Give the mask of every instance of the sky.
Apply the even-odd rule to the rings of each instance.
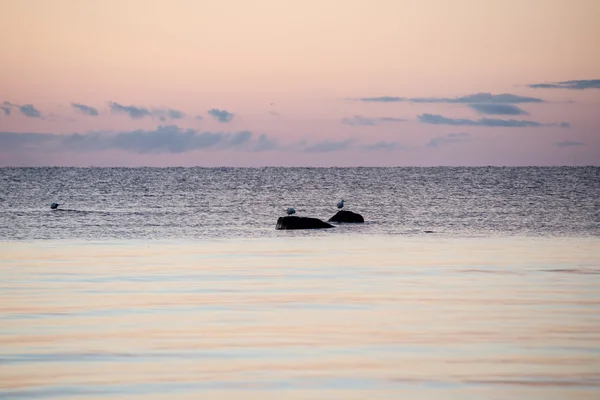
[[[0,0],[0,166],[253,166],[439,166],[600,165],[600,0],[307,0],[300,2],[276,0],[114,0],[92,1],[66,0]]]

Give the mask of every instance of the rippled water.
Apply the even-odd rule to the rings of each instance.
[[[348,209],[361,213],[367,222],[364,226],[352,228],[351,234],[421,234],[425,229],[446,235],[600,235],[600,167],[524,168],[273,168],[251,169],[223,168],[114,168],[90,169],[64,168],[0,168],[0,236],[10,240],[35,239],[116,239],[163,238],[268,237],[282,236],[274,228],[277,217],[283,215],[286,208],[292,206],[302,215],[327,219],[335,213],[335,203],[344,197]],[[52,212],[48,206],[53,202],[61,203],[63,211]],[[335,235],[348,232],[343,228],[326,233]]]
[[[600,260],[598,168],[268,169],[0,169],[0,196],[4,211],[0,216],[0,398],[13,399],[198,399],[544,399],[600,399]],[[343,225],[324,231],[275,231],[275,220],[287,206],[295,206],[301,214],[329,218],[339,197],[344,197],[349,208],[366,216],[364,226]],[[60,202],[66,211],[50,211],[49,202]]]

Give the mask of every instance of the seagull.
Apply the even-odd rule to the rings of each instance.
[[[337,204],[337,208],[340,209],[342,209],[344,206],[344,201],[342,198]]]
[[[289,207],[286,211],[287,215],[291,215],[296,213],[296,211],[293,207]]]
[[[53,202],[50,206],[51,210],[52,208],[53,210],[58,208],[59,204],[54,202],[54,204]]]

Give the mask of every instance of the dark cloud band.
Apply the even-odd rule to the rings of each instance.
[[[462,143],[471,141],[472,137],[469,133],[465,133],[461,132],[462,133],[452,133],[442,136],[431,139],[426,145],[428,147],[436,148],[450,144]]]
[[[455,119],[442,116],[443,115],[429,114],[425,113],[418,116],[419,122],[429,124],[459,126],[473,126],[496,127],[516,128],[523,127],[551,127],[570,128],[570,125],[566,122],[543,124],[536,121],[508,119],[482,118],[477,120],[467,119]]]
[[[529,113],[517,106],[510,104],[469,104],[469,107],[481,114],[490,115],[529,115]]]
[[[541,83],[528,85],[528,87],[536,89],[564,89],[575,90],[596,89],[600,89],[600,79],[595,79],[593,80],[572,80],[559,82],[545,83]]]
[[[368,97],[358,98],[357,100],[365,102],[402,102],[425,103],[445,103],[472,104],[476,103],[497,104],[539,103],[544,103],[543,99],[510,94],[494,94],[482,92],[454,98],[434,97],[396,97],[392,96],[372,97]]]
[[[382,123],[386,123],[405,122],[408,120],[406,119],[390,117],[379,117],[375,118],[363,117],[359,115],[355,116],[350,118],[343,118],[341,122],[344,124],[352,126],[373,126],[378,125]]]
[[[160,126],[155,130],[141,130],[114,133],[56,134],[21,133],[0,133],[0,145],[5,149],[39,149],[47,151],[57,150],[86,151],[124,150],[128,152],[144,154],[149,153],[180,153],[211,148],[216,149],[230,149],[250,151],[257,151],[275,147],[276,142],[262,135],[255,139],[253,132],[245,131],[232,133],[216,132],[199,132],[191,129],[185,130],[175,126]]]
[[[69,134],[51,134],[0,132],[0,149],[13,152],[35,151],[42,152],[63,152],[67,151],[80,152],[98,152],[112,150],[117,150],[133,153],[142,154],[181,153],[204,150],[227,150],[247,152],[258,152],[274,150],[313,153],[320,153],[341,151],[353,149],[364,150],[389,150],[400,146],[394,142],[384,142],[362,145],[355,145],[353,139],[348,139],[336,141],[327,141],[311,142],[304,140],[294,144],[282,145],[276,140],[264,134],[257,135],[250,131],[228,132],[202,132],[191,129],[184,129],[171,125],[161,126],[154,130],[142,130],[107,133],[92,132],[81,134],[77,133]]]

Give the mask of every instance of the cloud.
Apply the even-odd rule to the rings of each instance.
[[[546,124],[545,126],[553,127],[570,128],[571,128],[571,125],[567,122],[561,122],[559,123],[554,123]]]
[[[368,97],[358,98],[357,100],[365,102],[404,102],[410,100],[404,97],[386,96],[382,96],[380,97]]]
[[[195,120],[199,120],[197,121],[203,120],[203,117],[200,115],[196,115],[195,118]]]
[[[476,120],[466,119],[454,119],[445,117],[441,115],[431,114],[424,113],[418,116],[419,122],[429,124],[460,126],[475,126],[498,127],[507,127],[511,128],[524,127],[540,127],[544,126],[549,127],[571,128],[569,124],[565,122],[557,123],[543,124],[538,122],[525,120],[517,120],[513,119],[507,120],[502,119],[484,118]]]
[[[117,132],[97,132],[62,134],[26,133],[0,132],[0,148],[16,153],[30,151],[43,153],[52,152],[76,152],[80,153],[118,150],[134,154],[177,154],[201,150],[252,152],[277,151],[309,153],[325,153],[349,150],[374,151],[387,151],[403,147],[399,143],[384,141],[360,145],[354,143],[354,139],[312,142],[306,139],[292,144],[282,145],[275,139],[264,134],[257,135],[250,131],[228,132],[203,132],[192,129],[184,129],[174,125],[159,126],[153,130],[141,130]]]
[[[112,150],[120,150],[132,153],[145,154],[170,153],[181,153],[198,150],[211,149],[215,150],[262,151],[278,149],[277,142],[262,134],[257,139],[251,131],[243,131],[231,133],[225,132],[201,132],[190,129],[185,130],[176,126],[160,126],[154,130],[141,130],[112,133],[91,132],[83,134],[76,133],[70,134],[52,134],[0,132],[0,148],[14,150],[62,151],[67,150],[85,152]]]
[[[556,142],[555,141],[554,146],[561,147],[566,147],[579,146],[583,146],[586,144],[582,142],[581,142],[566,140],[566,141]]]
[[[427,147],[431,147],[435,148],[449,144],[462,143],[467,142],[472,140],[472,136],[468,133],[452,133],[431,139],[426,145]]]
[[[91,116],[98,116],[99,114],[98,110],[96,108],[82,104],[78,103],[71,103],[71,106],[75,109],[86,115]]]
[[[258,152],[262,151],[275,150],[279,149],[279,146],[276,140],[271,139],[267,136],[265,134],[261,134],[256,141],[256,142],[253,147],[254,151]]]
[[[469,108],[470,107],[481,114],[494,115],[529,115],[529,113],[517,106],[510,104],[469,104]]]
[[[392,150],[401,147],[401,145],[397,142],[389,142],[381,141],[383,142],[379,142],[365,145],[361,146],[361,149],[371,151],[388,150]]]
[[[297,151],[307,153],[326,153],[350,150],[373,151],[388,151],[405,147],[397,142],[389,142],[383,141],[372,143],[363,144],[355,143],[355,138],[348,138],[348,139],[333,141],[328,140],[316,142],[310,142],[305,139],[290,146],[281,146],[280,149],[284,150]]]
[[[161,121],[185,118],[186,114],[178,110],[169,108],[158,108],[148,109],[148,108],[131,105],[127,106],[114,102],[110,102],[109,105],[111,112],[115,114],[126,114],[133,119],[140,119],[146,117],[150,117],[159,118]]]
[[[326,152],[330,152],[344,150],[349,149],[352,141],[351,139],[347,139],[342,141],[325,141],[319,142],[312,144],[306,145],[301,151],[315,153]]]
[[[535,103],[540,103],[544,102],[542,99],[530,97],[526,97],[512,94],[499,94],[495,95],[490,93],[482,93],[484,92],[453,98],[438,98],[434,97],[424,98],[413,98],[409,100],[418,103],[447,103],[470,104],[476,103],[499,104]]]
[[[26,116],[28,117],[35,118],[41,118],[42,116],[40,112],[31,104],[26,104],[18,107],[21,113]]]
[[[24,115],[31,118],[43,118],[39,110],[38,110],[31,104],[20,105],[6,101],[4,101],[0,106],[5,116],[12,116],[12,109],[17,109]]]
[[[214,108],[209,110],[208,109],[208,114],[214,118],[216,120],[222,123],[227,123],[231,121],[234,117],[234,114],[227,111]]]
[[[368,102],[402,102],[425,103],[448,103],[471,104],[476,103],[499,104],[537,103],[542,103],[545,101],[539,98],[529,97],[505,93],[506,94],[494,94],[482,92],[454,98],[434,97],[412,97],[414,98],[389,96],[375,97],[368,97],[358,98],[359,101]]]
[[[40,149],[44,151],[44,146],[54,141],[56,135],[51,134],[29,133],[0,132],[0,149],[5,151],[30,150]]]
[[[351,118],[343,118],[341,122],[348,125],[353,126],[374,126],[380,123],[391,122],[403,122],[407,121],[406,119],[387,117],[372,118],[364,117],[357,115]]]
[[[276,117],[280,117],[281,115],[281,114],[275,111],[269,111],[268,113],[272,116]]]
[[[0,104],[0,109],[2,109],[4,113],[5,116],[9,116],[11,115],[12,107],[13,105],[10,103],[6,101],[1,105]]]
[[[121,114],[127,114],[130,118],[135,119],[139,119],[148,116],[153,116],[149,109],[142,107],[137,107],[132,105],[130,106],[125,106],[114,102],[110,102],[109,105],[112,113]]]
[[[538,89],[566,89],[575,90],[596,89],[600,89],[600,79],[595,79],[593,80],[572,80],[559,82],[545,83],[541,83],[528,85],[528,87]]]
[[[186,114],[178,110],[172,109],[168,109],[167,108],[166,113],[169,119],[182,119],[186,117]],[[159,112],[161,111],[159,110],[155,110]]]

